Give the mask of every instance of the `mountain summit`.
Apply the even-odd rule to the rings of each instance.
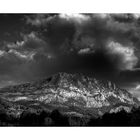
[[[136,107],[139,105],[139,101],[134,97],[127,91],[118,87],[110,81],[103,81],[80,74],[58,73],[48,78],[40,80],[36,82],[32,83],[27,83],[19,85],[13,86],[9,86],[0,90],[1,99],[0,106],[7,105],[7,112],[9,112],[17,117],[19,117],[22,112],[27,108],[32,111],[36,111],[40,110],[51,111],[58,109],[62,113],[66,115],[85,116],[92,116],[97,117],[102,115],[107,112],[111,113],[113,112],[117,112],[121,110],[130,111],[132,107]]]

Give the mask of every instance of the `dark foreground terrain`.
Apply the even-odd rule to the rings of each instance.
[[[140,104],[138,100],[125,90],[118,87],[113,83],[109,81],[98,80],[94,78],[88,77],[82,74],[75,74],[59,73],[48,78],[38,81],[33,83],[29,83],[13,86],[6,87],[0,90],[0,126],[140,126]]]
[[[3,111],[0,112],[0,125],[3,126],[140,126],[140,108],[135,108],[133,109],[132,109],[131,113],[128,113],[123,110],[117,113],[105,113],[102,117],[94,118],[95,117],[90,118],[74,116],[67,116],[62,114],[57,110],[52,111],[51,113],[43,111],[42,111],[39,113],[34,113],[29,111],[25,111],[21,114],[20,118],[14,118],[13,116],[7,115],[7,113]]]

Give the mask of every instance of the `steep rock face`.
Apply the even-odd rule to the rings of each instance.
[[[84,75],[80,74],[74,74],[61,73],[57,74],[52,76],[52,77],[45,79],[32,83],[28,83],[20,85],[15,86],[11,86],[1,89],[0,92],[2,99],[15,104],[25,106],[32,109],[42,109],[46,110],[51,111],[54,109],[59,109],[62,113],[69,114],[93,116],[98,116],[102,115],[106,112],[110,112],[110,113],[119,111],[123,109],[129,112],[133,106],[138,106],[139,103],[137,99],[133,97],[130,93],[125,90],[119,88],[113,83],[109,81],[101,81],[94,78],[88,77]]]

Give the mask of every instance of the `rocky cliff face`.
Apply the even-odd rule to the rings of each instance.
[[[13,112],[10,114],[14,114],[18,117],[25,109],[29,109],[32,111],[46,110],[51,112],[52,110],[57,109],[61,112],[67,115],[88,116],[92,116],[97,117],[102,115],[107,112],[117,112],[123,109],[129,112],[133,106],[139,106],[139,101],[135,98],[128,92],[118,87],[113,83],[109,81],[101,81],[94,78],[91,78],[81,74],[75,74],[59,73],[49,78],[45,79],[32,83],[28,83],[20,85],[7,87],[0,90],[1,100],[4,101],[8,104],[13,104],[7,107],[7,112]]]

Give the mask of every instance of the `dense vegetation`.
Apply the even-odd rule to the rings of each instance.
[[[30,111],[25,111],[21,114],[20,118],[15,118],[12,116],[6,114],[6,112],[2,111],[0,111],[0,125],[3,126],[140,126],[140,108],[133,108],[130,114],[124,111],[121,111],[117,113],[107,113],[102,116],[103,117],[95,118],[86,118],[82,117],[70,116],[63,115],[57,110],[55,110],[49,113],[49,112],[42,111],[38,114],[29,112]]]

